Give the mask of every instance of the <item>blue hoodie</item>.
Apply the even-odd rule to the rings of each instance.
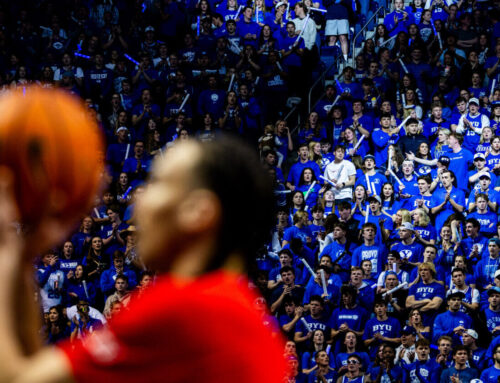
[[[438,382],[441,374],[442,368],[434,359],[429,359],[423,363],[417,359],[415,362],[408,364],[401,360],[401,364],[404,370],[406,371],[409,378],[407,381],[409,383],[433,383]]]
[[[461,343],[458,335],[453,331],[456,327],[461,326],[467,329],[472,328],[472,320],[469,315],[459,311],[456,312],[446,311],[435,318],[433,329],[433,340],[436,344],[440,336],[447,335],[453,337],[453,345],[455,346]]]

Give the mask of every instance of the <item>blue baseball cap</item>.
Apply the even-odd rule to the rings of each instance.
[[[401,335],[416,335],[416,331],[414,327],[406,325],[401,331]]]
[[[490,239],[489,239],[488,243],[493,243],[497,245],[499,248],[500,246],[500,239],[498,238],[492,238]]]
[[[487,292],[487,295],[490,296],[495,293],[500,295],[500,287],[494,286],[495,287],[491,287]]]
[[[438,162],[442,164],[442,165],[449,166],[450,162],[450,158],[448,156],[444,156],[444,155],[439,157]]]

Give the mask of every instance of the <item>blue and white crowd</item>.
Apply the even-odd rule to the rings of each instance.
[[[48,343],[80,339],[100,327],[154,282],[154,273],[144,267],[135,249],[134,202],[144,189],[152,160],[183,139],[214,140],[221,134],[239,135],[257,150],[274,183],[276,200],[276,227],[258,257],[251,274],[255,289],[263,296],[256,303],[267,327],[288,339],[284,352],[291,368],[287,382],[329,382],[436,383],[497,382],[500,375],[500,234],[498,218],[500,188],[500,1],[437,0],[389,3],[364,0],[258,0],[243,2],[236,0],[144,0],[49,0],[37,2],[0,2],[0,93],[33,85],[48,88],[60,88],[83,99],[106,138],[104,189],[93,208],[62,246],[40,255],[34,270],[40,290],[37,296],[45,321],[40,333]],[[323,96],[306,110],[308,90],[325,68],[338,57],[339,72],[328,74]],[[352,40],[379,7],[385,7],[384,22],[377,26],[373,18],[374,37]],[[296,129],[285,120],[290,96],[302,101],[297,108],[305,122]]]

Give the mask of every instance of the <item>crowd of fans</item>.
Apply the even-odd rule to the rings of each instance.
[[[416,0],[406,7],[402,0],[390,4],[353,0],[255,1],[246,3],[237,0],[141,1],[108,0],[0,2],[0,89],[1,93],[33,85],[61,88],[84,99],[90,114],[97,120],[107,140],[105,188],[93,209],[62,247],[42,254],[37,265],[38,299],[46,319],[41,334],[50,343],[83,338],[102,325],[154,282],[154,273],[145,268],[135,250],[134,202],[144,187],[152,160],[181,139],[215,140],[219,134],[237,134],[256,148],[274,183],[277,209],[275,232],[259,256],[252,277],[261,297],[256,303],[265,324],[288,339],[284,353],[291,366],[288,382],[468,382],[475,378],[496,383],[500,373],[500,225],[497,214],[500,197],[500,10],[498,1]],[[301,114],[309,87],[332,57],[338,57],[341,69],[296,132],[284,119],[289,96],[302,98]],[[350,41],[380,6],[386,6],[384,23],[376,26],[374,38],[356,41],[356,52],[350,51]]]

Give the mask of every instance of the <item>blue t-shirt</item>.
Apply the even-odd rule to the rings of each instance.
[[[496,214],[488,210],[485,214],[480,214],[476,211],[472,212],[474,213],[469,214],[467,218],[474,218],[478,220],[481,225],[480,233],[488,237],[493,236],[497,231],[497,226],[498,219]]]
[[[310,314],[304,317],[304,318],[307,323],[310,330],[310,331],[314,331],[319,329],[323,331],[324,332],[326,331],[328,326],[327,325],[326,321],[324,318],[316,319],[312,318]],[[307,334],[308,332],[302,320],[300,320],[296,325],[296,332],[301,332],[303,336]]]
[[[383,372],[381,378],[380,383],[389,383],[397,381],[404,382],[405,380],[405,374],[402,368],[396,365],[391,368],[390,372],[392,379],[388,376],[386,371]],[[368,370],[372,381],[375,381],[380,371],[380,367],[372,365]]]
[[[359,119],[358,117],[358,122],[360,125],[371,133],[374,129],[374,118],[368,115],[362,115]],[[353,118],[351,117],[347,117],[344,121],[345,125],[349,127],[353,125]],[[348,87],[349,87],[354,84],[346,84],[344,85]],[[360,138],[359,134],[358,133],[358,138]],[[351,92],[353,89],[355,88],[351,88]],[[345,86],[344,89],[345,90],[346,90]]]
[[[222,90],[215,89],[213,90],[208,89],[203,91],[202,91],[198,99],[198,104],[197,109],[199,114],[203,115],[207,113],[211,113],[214,118],[220,118],[223,114],[226,92]]]
[[[309,208],[316,206],[318,198],[318,194],[321,187],[319,183],[316,183],[309,193],[305,202],[306,206]],[[308,190],[311,188],[312,184],[311,185],[307,185],[303,184],[305,185],[298,185],[296,188],[297,191],[299,191],[303,192],[304,196],[305,197]]]
[[[75,270],[77,265],[81,263],[81,260],[71,259],[65,259],[63,258],[59,260],[59,269],[65,273],[65,276],[69,271],[73,271]]]
[[[498,378],[500,375],[500,369],[498,369],[494,366],[493,366],[481,372],[480,380],[484,383],[496,383],[498,382]]]
[[[308,226],[300,228],[294,225],[286,229],[283,236],[283,240],[288,242],[289,244],[293,238],[299,238],[303,243],[305,247],[307,244],[307,239],[308,237],[312,239],[312,235]]]
[[[489,174],[491,179],[491,182],[488,189],[486,194],[487,194],[491,202],[498,202],[499,198],[499,193],[494,190],[495,185],[496,187],[497,178],[494,173],[490,172]],[[469,205],[471,202],[475,202],[476,197],[476,193],[485,193],[481,189],[479,182],[477,179],[474,185],[470,184],[471,190],[469,197]],[[479,173],[475,169],[468,172],[468,178]]]
[[[447,20],[448,16],[448,15],[444,9],[445,8],[439,7],[434,7],[433,11],[432,12],[432,20],[439,20],[443,21],[443,23]]]
[[[339,273],[339,275],[344,283],[348,281],[349,277],[348,271],[350,270],[351,266],[351,253],[356,249],[356,244],[352,243],[349,244],[349,248],[347,250],[349,254],[342,255],[346,250],[347,241],[344,246],[334,240],[333,242],[326,246],[324,248],[319,257],[319,259],[324,255],[329,255],[334,263],[341,256],[343,257],[337,262],[340,267],[344,270]]]
[[[437,234],[436,230],[433,225],[429,224],[425,227],[421,226],[416,226],[414,227],[415,231],[419,233],[421,237],[422,238],[427,241],[432,240],[436,240],[437,238]]]
[[[334,310],[332,314],[328,323],[329,327],[336,330],[344,323],[352,330],[359,331],[364,328],[364,324],[365,324],[369,316],[366,310],[361,307],[357,305],[357,306],[351,309],[343,308],[338,308]]]
[[[401,32],[408,33],[408,27],[415,22],[414,16],[412,14],[408,14],[408,16],[404,21],[404,13],[400,11],[393,11],[385,16],[384,20],[384,24],[388,30],[390,37],[394,36]],[[398,21],[396,24],[395,17],[397,17]]]
[[[430,138],[436,136],[439,129],[442,128],[450,129],[450,122],[449,122],[445,120],[441,122],[436,122],[430,119],[428,119],[424,122],[423,131],[423,135],[428,138]]]
[[[422,281],[419,282],[411,287],[410,287],[408,296],[414,296],[415,300],[418,301],[425,299],[429,299],[431,300],[436,297],[443,299],[445,298],[445,291],[443,285],[435,281],[428,284],[426,284]],[[433,320],[438,310],[429,310],[422,313],[424,325],[432,325]]]
[[[479,254],[482,254],[483,250],[487,248],[488,240],[488,239],[481,235],[479,235],[475,238],[467,237],[462,240],[461,245],[464,254],[468,257],[469,257],[473,248],[473,246],[476,246]]]
[[[308,369],[310,369],[316,366],[315,355],[316,357],[316,352],[314,352],[306,351],[302,356],[302,368],[303,370]],[[332,369],[335,368],[335,358],[333,354],[329,350],[328,354],[329,358],[329,364]]]
[[[400,254],[401,259],[408,259],[412,263],[417,263],[423,261],[423,257],[424,247],[418,242],[414,241],[412,244],[406,245],[404,243],[400,242],[395,243],[390,249],[396,251]]]
[[[343,90],[343,93],[345,93],[352,96],[352,98],[363,98],[363,92],[362,88],[360,84],[356,82],[347,83],[343,82],[340,82],[341,86]],[[364,127],[368,129],[370,128],[369,123],[367,127],[364,125],[362,120],[359,120],[360,124],[363,124]],[[352,124],[352,120],[351,123],[346,125],[349,126]]]
[[[464,138],[463,147],[468,150],[472,151],[476,148],[479,143],[480,139],[480,135],[476,133],[474,129],[466,129],[464,133]],[[470,113],[467,113],[465,118],[471,123],[472,127],[478,129],[482,129],[482,114],[480,113],[474,116],[471,116]]]
[[[367,191],[371,191],[371,195],[381,195],[383,183],[387,183],[387,178],[382,174],[377,172],[373,175],[369,175],[363,174],[362,176],[358,177],[356,182],[355,187],[359,185],[363,185]],[[369,185],[367,185],[367,177],[368,179]]]
[[[260,25],[255,22],[251,21],[247,23],[243,20],[239,21],[241,22],[237,22],[237,32],[242,39],[242,43],[245,45],[250,45],[257,49],[257,44],[260,33]],[[257,39],[244,39],[247,34],[257,35]]]
[[[369,319],[366,324],[365,329],[363,336],[363,340],[372,339],[376,333],[378,333],[385,337],[392,338],[396,338],[400,337],[400,330],[401,330],[399,321],[395,318],[391,317],[387,317],[387,319],[383,321],[379,321],[376,317]],[[370,353],[371,359],[375,357],[377,352],[378,346],[384,342],[375,338],[375,341],[371,343],[370,348]]]
[[[482,258],[476,265],[475,270],[475,274],[477,286],[481,289],[488,285],[493,283],[495,271],[499,268],[500,264],[500,257],[495,259],[491,258],[489,255],[488,250],[483,251]]]
[[[453,171],[455,175],[457,183],[457,188],[463,190],[467,190],[468,180],[467,176],[468,168],[472,165],[473,161],[473,157],[472,153],[467,150],[462,148],[457,154],[452,151],[445,154],[450,158],[449,170]]]
[[[405,186],[403,190],[398,182],[393,183],[395,187],[395,191],[399,193],[400,192],[404,194],[408,194],[413,196],[421,194],[420,193],[418,186],[418,179],[416,175],[412,175],[408,180],[406,177],[399,177],[404,186]]]
[[[495,155],[490,152],[490,153],[486,159],[486,165],[489,169],[493,169],[495,166],[496,165],[500,163],[500,154]]]
[[[445,293],[443,285],[437,282],[432,282],[426,285],[423,281],[419,281],[418,283],[409,288],[409,296],[414,296],[415,300],[432,299],[437,296],[444,299]]]
[[[298,37],[290,37],[288,36],[278,39],[278,48],[280,51],[283,50],[286,52],[291,51]],[[300,67],[302,62],[300,57],[295,51],[283,59],[283,63],[285,67]],[[297,44],[297,49],[305,49],[304,41],[301,37]]]
[[[404,205],[404,207],[411,211],[412,211],[419,207],[417,203],[418,200],[423,200],[426,207],[430,209],[431,205],[432,195],[430,196],[423,196],[419,194],[415,195],[414,195],[408,199],[404,200],[407,202]]]
[[[340,279],[338,275],[332,274],[331,278],[326,281],[327,287],[328,298],[330,302],[334,302],[332,303],[336,305],[340,298],[340,286],[342,285],[342,281]],[[305,291],[303,301],[304,304],[308,304],[312,296],[316,295],[323,296],[323,287],[317,283],[311,279],[307,285]]]
[[[320,180],[320,176],[321,174],[319,166],[316,162],[308,160],[307,162],[303,163],[299,161],[292,165],[287,178],[287,182],[290,182],[292,185],[297,186],[301,175],[303,170],[308,167],[312,169],[316,177],[316,179]]]
[[[437,214],[435,221],[437,231],[439,231],[448,217],[456,212],[455,211],[449,200],[446,203]],[[431,201],[431,207],[433,208],[438,206],[442,204],[445,200],[447,192],[444,188],[437,188],[433,193]],[[453,187],[450,193],[450,199],[452,199],[459,205],[465,207],[465,196],[463,191],[457,188]]]
[[[372,276],[377,277],[383,270],[383,268],[386,263],[386,257],[387,251],[385,246],[380,246],[376,245],[370,246],[363,245],[357,247],[352,256],[351,266],[361,266],[362,261],[366,260],[370,260],[372,264]]]
[[[393,145],[397,142],[399,138],[397,134],[390,135],[386,133],[381,129],[376,129],[372,132],[371,139],[374,145],[375,159],[376,165],[380,167],[385,164],[387,164],[388,158],[388,154],[386,149],[389,145]]]

